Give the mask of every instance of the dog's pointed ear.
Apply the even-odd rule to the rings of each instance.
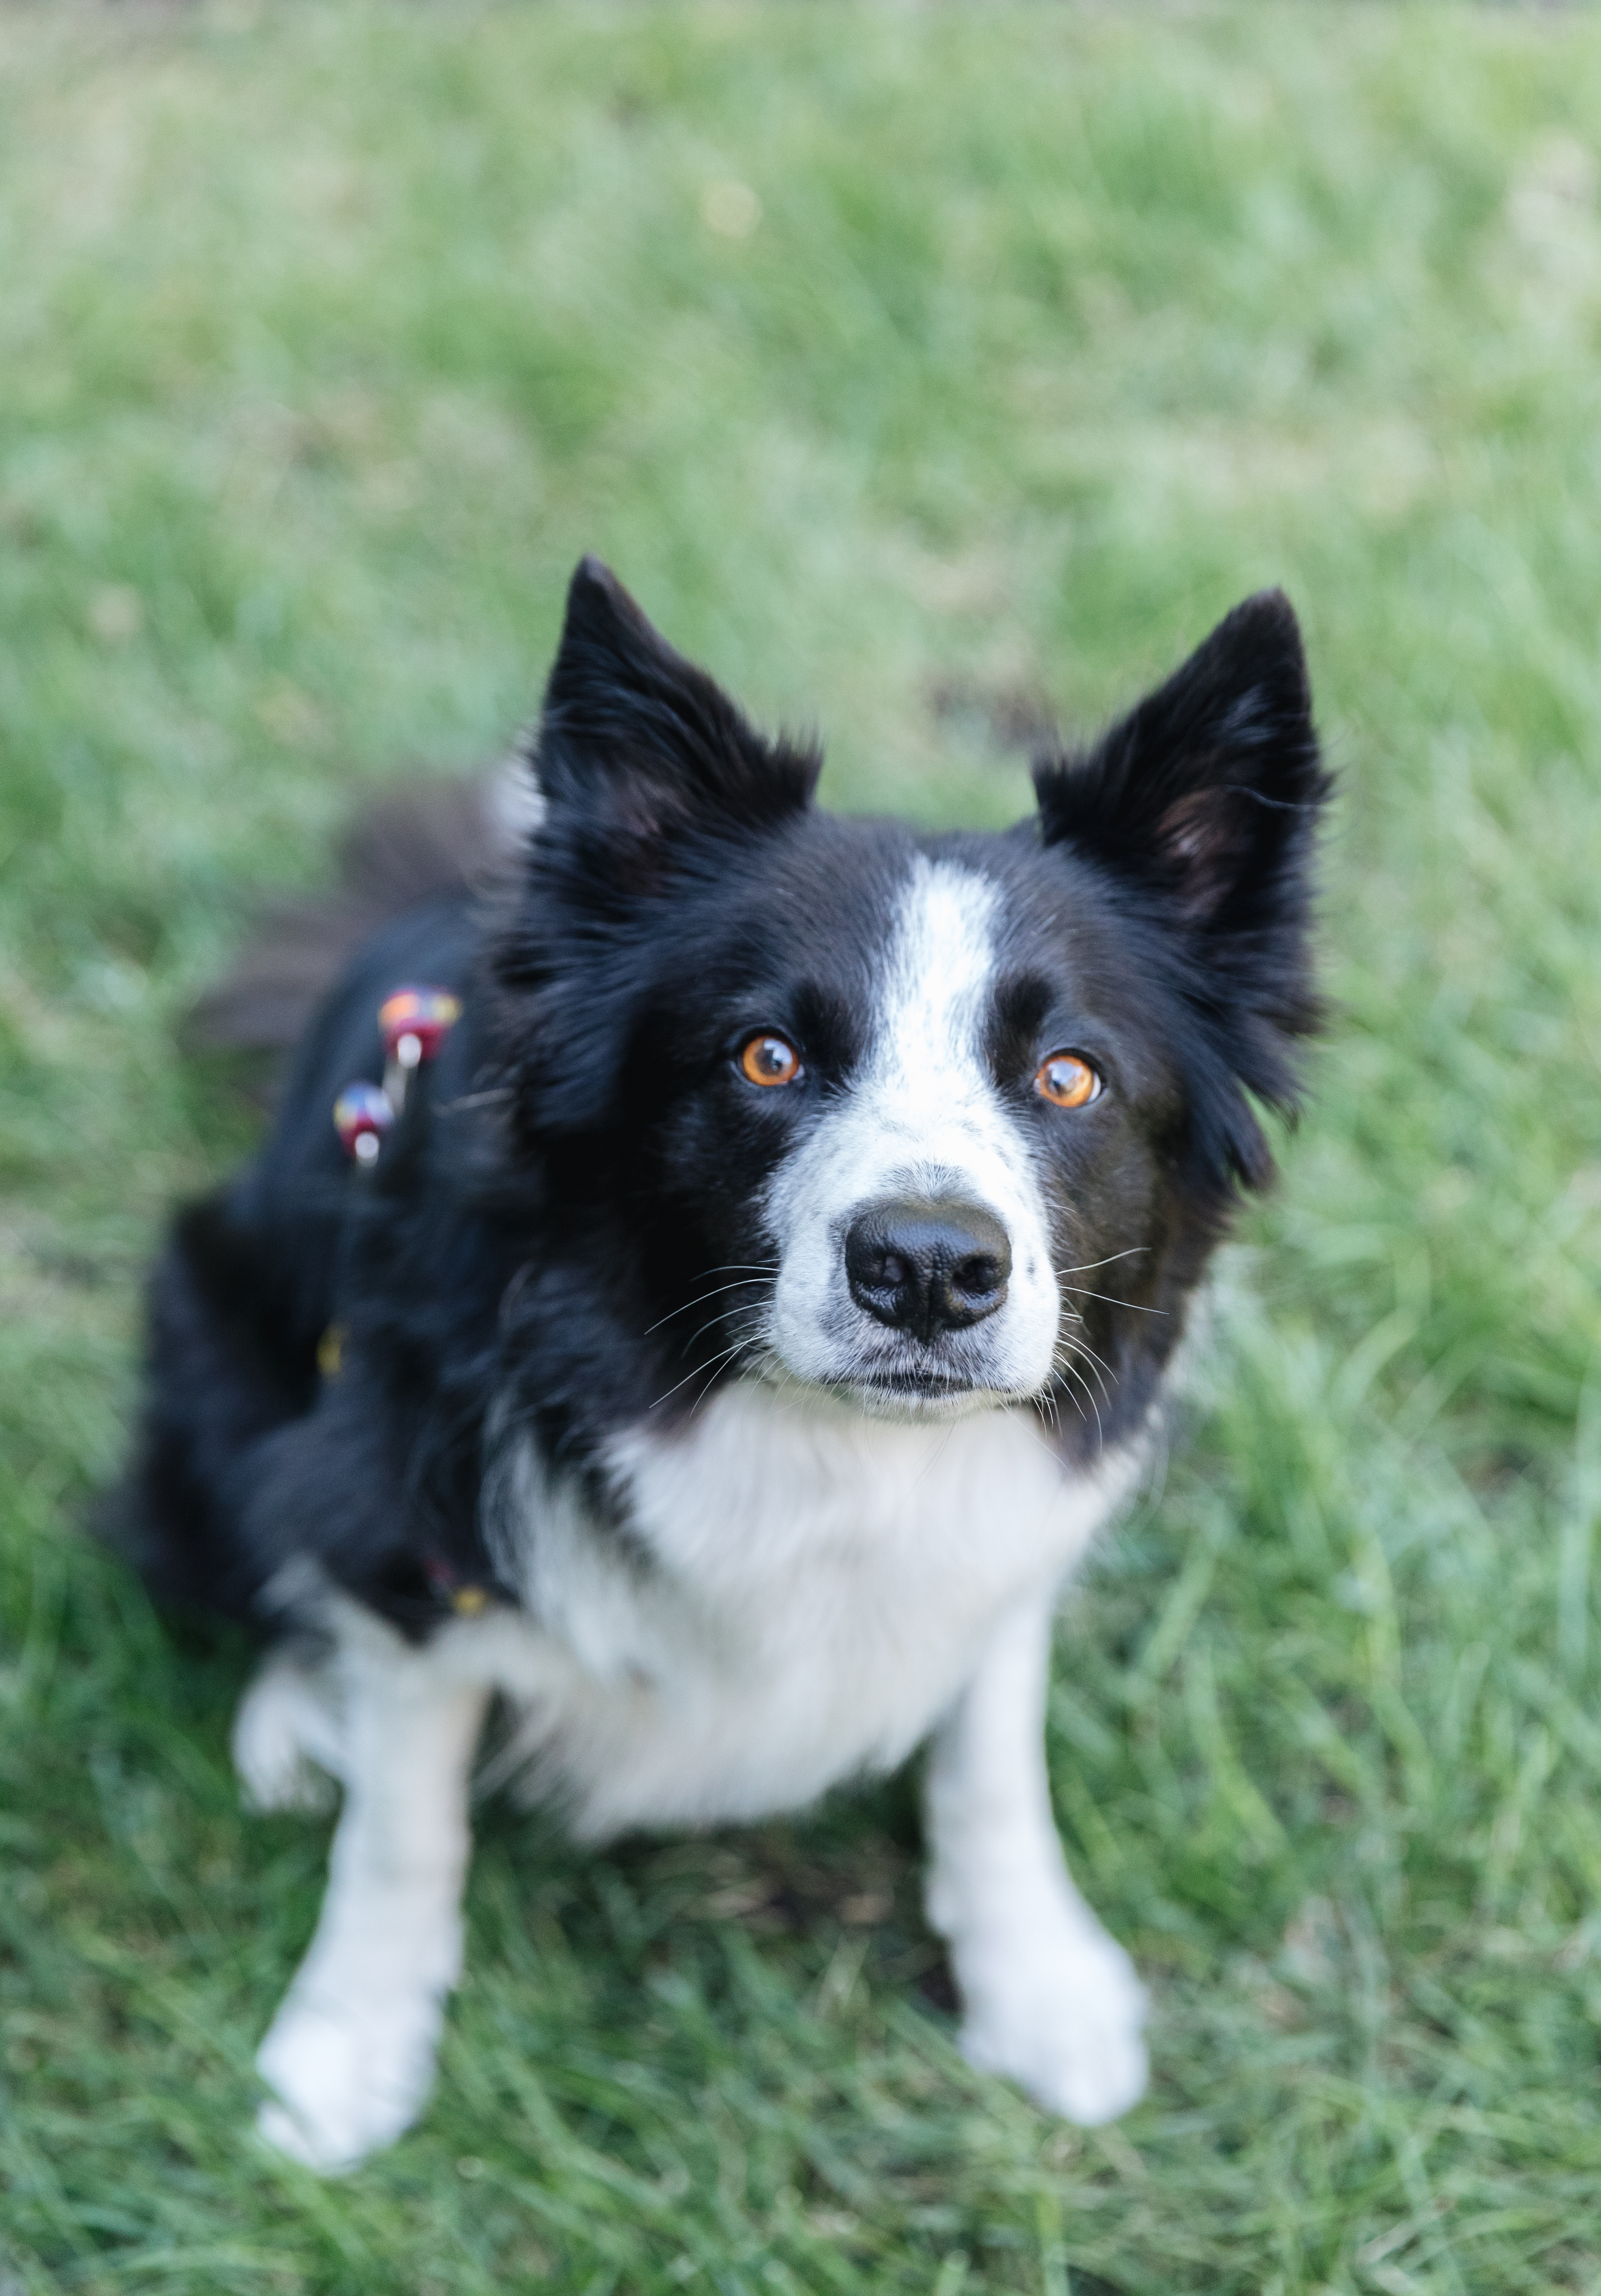
[[[1146,912],[1182,942],[1186,954],[1172,973],[1212,1050],[1214,1079],[1198,1087],[1197,1119],[1207,1160],[1260,1186],[1273,1169],[1266,1142],[1236,1086],[1288,1114],[1297,1103],[1295,1041],[1316,1031],[1323,1014],[1311,974],[1311,844],[1331,784],[1320,761],[1301,634],[1289,602],[1276,589],[1252,596],[1233,611],[1178,671],[1085,751],[1055,753],[1035,767],[1041,842],[1088,854],[1137,889]],[[1226,1095],[1216,1087],[1221,1074],[1236,1080]]]
[[[607,566],[586,556],[571,578],[561,643],[547,685],[534,762],[539,783],[553,815],[572,808],[626,844],[660,845],[683,830],[727,824],[760,827],[806,808],[822,761],[816,752],[762,735],[710,677],[671,648]]]
[[[1034,769],[1043,843],[1070,842],[1163,894],[1178,922],[1208,936],[1282,926],[1298,930],[1304,911],[1304,868],[1318,815],[1328,788],[1314,732],[1305,660],[1296,618],[1282,591],[1254,594],[1233,611],[1175,674],[1106,732],[1090,750],[1047,757]]]

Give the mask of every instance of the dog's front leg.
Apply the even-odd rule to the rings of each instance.
[[[415,2118],[430,2090],[445,2000],[460,1971],[462,1893],[469,1849],[468,1780],[487,1693],[453,1673],[440,1651],[412,1649],[374,1620],[363,1616],[342,1638],[340,1671],[343,1678],[345,1800],[332,1852],[329,1884],[314,1939],[259,2054],[258,2067],[277,2100],[263,2107],[259,2128],[275,2145],[322,2171],[342,2170],[400,2135]]]
[[[1041,1600],[1011,1615],[989,1642],[972,1678],[934,1739],[926,1780],[929,1920],[948,1942],[964,2010],[961,2045],[972,2063],[1014,2079],[1040,2103],[1081,2124],[1098,2125],[1126,2111],[1143,2094],[1148,2069],[1142,2037],[1145,1999],[1128,1956],[1103,1930],[1074,1888],[1063,1858],[1050,1806],[1043,1742],[1053,1605]]]

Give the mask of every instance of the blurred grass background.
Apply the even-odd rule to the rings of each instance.
[[[1202,10],[215,6],[0,11],[0,2290],[111,2292],[1021,2292],[1080,2296],[1601,2289],[1601,1647],[1591,1560],[1601,1500],[1601,25],[1592,14],[1302,6]],[[671,636],[768,717],[823,726],[833,801],[999,824],[1023,807],[1027,735],[1047,715],[1087,727],[1171,665],[1239,595],[1282,581],[1302,613],[1341,799],[1323,925],[1340,1017],[1280,1190],[1231,1257],[1191,1441],[1069,1611],[1053,1710],[1054,1778],[1075,1869],[1154,1987],[1152,2096],[1118,2129],[1069,2131],[960,2068],[916,1904],[916,1833],[901,1785],[785,1827],[577,1859],[539,1828],[491,1808],[472,1888],[470,1969],[423,2128],[351,2181],[323,2187],[250,2148],[251,2052],[314,1918],[326,1830],[241,1817],[224,1742],[245,1657],[177,1643],[78,1528],[126,1439],[141,1268],[168,1201],[218,1175],[250,1135],[230,1083],[174,1049],[185,1004],[226,958],[257,888],[315,882],[354,794],[391,772],[490,758],[536,701],[572,561],[604,554]]]

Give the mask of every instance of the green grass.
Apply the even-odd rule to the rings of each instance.
[[[1593,1556],[1601,1498],[1601,20],[1408,9],[702,11],[284,6],[0,10],[0,2290],[213,2294],[718,2291],[1507,2296],[1601,2288],[1601,1639]],[[126,1440],[142,1267],[168,1201],[222,1169],[250,1134],[226,1079],[178,1057],[175,1024],[234,945],[252,888],[314,882],[354,793],[396,769],[491,756],[535,701],[571,562],[603,552],[670,633],[768,717],[822,724],[835,801],[998,823],[1024,801],[1016,728],[1046,709],[1088,725],[1174,660],[1243,593],[1282,580],[1301,611],[1342,800],[1329,848],[1324,939],[1341,1013],[1279,1192],[1232,1253],[1189,1440],[1068,1613],[1053,1709],[1053,1776],[1075,1869],[1154,1988],[1153,2093],[1117,2130],[1075,2133],[961,2068],[916,1906],[916,1837],[904,1784],[788,1826],[579,1858],[536,1825],[488,1810],[472,1891],[470,1968],[423,2127],[350,2181],[324,2186],[251,2149],[252,2050],[314,1918],[326,1827],[241,1816],[225,1746],[245,1654],[177,1641],[78,1527]]]

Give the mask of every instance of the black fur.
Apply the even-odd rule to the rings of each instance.
[[[1063,1382],[1050,1412],[1069,1456],[1084,1461],[1142,1422],[1238,1184],[1261,1187],[1272,1167],[1250,1099],[1293,1109],[1295,1044],[1318,1024],[1308,952],[1310,834],[1325,794],[1295,619],[1277,593],[1237,608],[1182,669],[1092,748],[1040,762],[1039,815],[1006,835],[924,836],[895,823],[832,817],[811,806],[817,756],[757,733],[707,676],[671,651],[604,568],[579,569],[533,758],[548,811],[508,895],[487,901],[456,853],[434,877],[456,885],[388,924],[354,956],[301,1040],[268,1141],[238,1178],[179,1219],[152,1288],[149,1406],[129,1510],[140,1557],[160,1591],[258,1619],[299,1556],[409,1630],[424,1633],[451,1587],[495,1584],[479,1501],[497,1440],[513,1424],[533,1430],[547,1459],[585,1477],[595,1511],[626,1543],[629,1525],[598,1464],[607,1433],[649,1415],[671,1423],[746,1365],[749,1290],[695,1307],[716,1270],[770,1260],[756,1204],[767,1176],[850,1079],[895,886],[916,852],[956,858],[996,882],[1006,922],[988,1044],[996,1083],[1038,1136],[1070,1301],[1103,1368],[1087,1397]],[[382,1073],[376,1005],[406,979],[456,987],[466,1012],[370,1179],[344,1160],[329,1111],[347,1081]],[[1060,1125],[1029,1087],[1043,1049],[1067,1043],[1097,1062],[1112,1085],[1089,1124]],[[737,1085],[732,1056],[744,1033],[782,1021],[806,1049],[805,1088],[764,1095]],[[337,1325],[342,1367],[324,1377],[317,1349]]]

